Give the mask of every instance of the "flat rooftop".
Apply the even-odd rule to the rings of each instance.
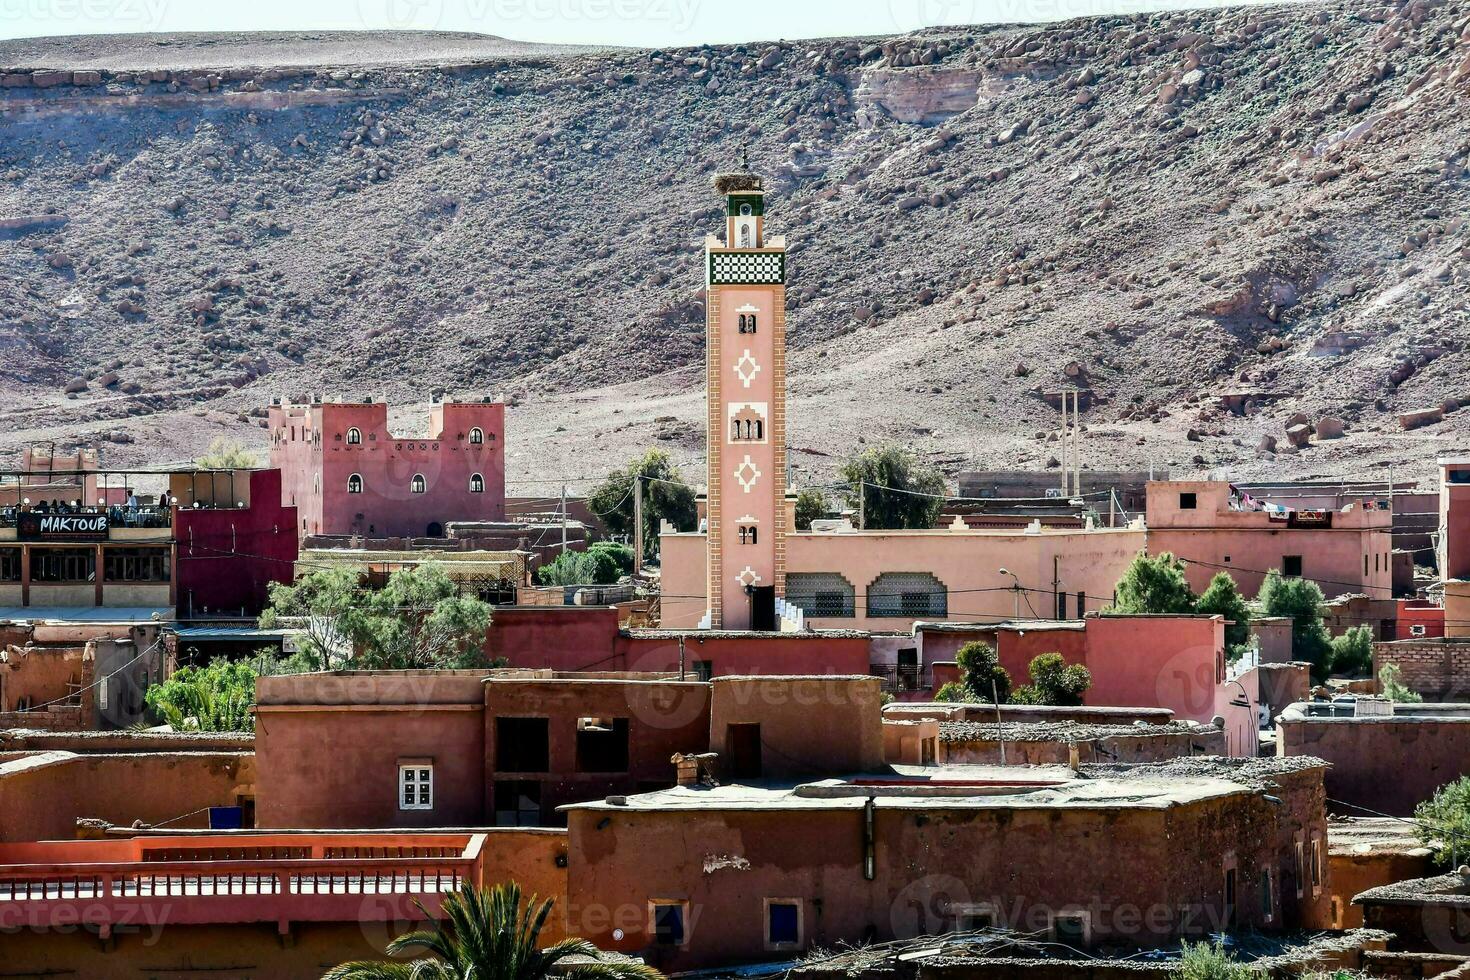
[[[871,798],[876,806],[889,809],[993,810],[997,809],[1160,810],[1219,798],[1270,791],[1270,775],[1322,767],[1326,764],[1310,757],[1265,760],[1197,757],[1161,764],[1086,766],[1079,773],[1063,766],[895,766],[883,771],[795,784],[733,784],[714,787],[682,787],[559,807],[564,811],[584,810],[620,812],[861,810]]]

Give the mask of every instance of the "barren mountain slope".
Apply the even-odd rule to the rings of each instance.
[[[901,38],[648,51],[521,51],[437,67],[376,35],[372,64],[300,68],[302,39],[252,40],[247,70],[170,69],[163,49],[155,72],[86,69],[1,50],[0,211],[0,447],[108,439],[107,461],[185,459],[221,430],[264,443],[257,420],[272,395],[321,392],[421,402],[433,391],[511,395],[511,478],[589,477],[656,439],[685,464],[702,461],[702,236],[721,224],[709,177],[749,147],[751,167],[769,175],[771,229],[790,238],[792,440],[798,481],[821,478],[856,443],[898,438],[947,466],[1045,466],[1058,415],[1040,393],[1074,386],[1088,390],[1088,462],[1254,475],[1427,475],[1433,455],[1465,439],[1470,411],[1403,434],[1395,414],[1470,395],[1464,347],[1470,336],[1470,5],[1330,3],[1080,20],[1053,25],[933,31]],[[1282,422],[1295,412],[1344,419],[1347,436],[1290,452]],[[1254,391],[1243,416],[1215,408],[1215,394]],[[109,64],[145,64],[111,38]],[[1262,434],[1280,438],[1276,453],[1257,450]]]

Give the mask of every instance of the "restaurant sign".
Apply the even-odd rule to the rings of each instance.
[[[107,540],[109,536],[109,522],[106,513],[90,514],[62,514],[32,512],[17,514],[17,538],[24,541],[67,540]]]

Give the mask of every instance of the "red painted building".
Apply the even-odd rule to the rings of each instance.
[[[529,606],[497,608],[485,648],[489,658],[505,658],[508,666],[563,671],[679,671],[681,664],[690,677],[786,674],[819,675],[868,674],[870,666],[870,640],[867,632],[851,630],[824,630],[800,632],[762,632],[695,630],[619,629],[616,607]]]
[[[388,406],[383,403],[344,403],[278,404],[270,406],[271,464],[283,472],[282,504],[298,508],[297,529],[300,535],[354,534],[375,537],[442,537],[446,521],[503,521],[505,516],[504,469],[504,404],[488,402],[443,402],[432,405],[426,435],[395,434],[388,427]]]
[[[239,472],[235,478],[242,491],[237,507],[177,508],[174,516],[177,563],[177,612],[180,618],[214,615],[257,616],[267,603],[270,582],[291,582],[298,553],[296,508],[280,505],[281,471],[273,469]]]

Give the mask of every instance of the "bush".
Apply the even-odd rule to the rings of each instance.
[[[202,667],[182,667],[165,682],[149,687],[145,693],[145,704],[156,721],[170,726],[178,731],[225,732],[250,732],[254,730],[255,681],[258,673],[247,661],[229,662],[221,661]]]
[[[542,566],[536,571],[539,584],[564,586],[587,585],[606,585],[616,583],[621,576],[615,555],[606,550],[589,550],[583,553],[564,552],[552,562]]]
[[[824,518],[827,513],[827,506],[825,497],[821,491],[813,489],[805,489],[800,491],[796,499],[794,521],[796,529],[800,531],[810,530],[813,520]]]
[[[1032,683],[1018,688],[1011,696],[1012,703],[1020,704],[1062,706],[1075,706],[1083,704],[1083,696],[1091,685],[1090,672],[1085,666],[1078,664],[1067,665],[1060,653],[1052,652],[1039,655],[1030,662],[1029,671]]]
[[[1378,672],[1380,694],[1391,701],[1401,703],[1422,703],[1423,697],[1402,683],[1400,666],[1393,663],[1388,663]]]
[[[961,682],[951,681],[942,685],[935,693],[934,700],[938,702],[963,703],[973,703],[977,700],[971,692]]]
[[[970,696],[967,700],[990,703],[1005,703],[1009,698],[1012,683],[1009,674],[999,664],[995,648],[990,644],[978,641],[973,641],[960,647],[956,654],[956,661],[961,672],[960,683]]]
[[[861,512],[865,529],[931,529],[943,508],[946,487],[943,474],[918,460],[911,452],[894,445],[869,448],[847,460],[839,470],[840,478],[849,485],[844,491],[844,498],[850,507]]]
[[[1361,677],[1372,675],[1372,631],[1367,625],[1349,628],[1344,634],[1330,639],[1330,669],[1334,674]]]
[[[1431,799],[1420,803],[1415,809],[1416,833],[1425,845],[1434,849],[1436,861],[1443,865],[1452,865],[1470,850],[1470,777],[1463,777],[1440,787]]]
[[[1332,650],[1331,639],[1321,619],[1320,607],[1325,598],[1319,587],[1310,580],[1284,576],[1274,568],[1266,576],[1258,596],[1265,617],[1289,617],[1293,620],[1292,637],[1293,659],[1312,664],[1312,677],[1320,682],[1326,678],[1331,669]]]
[[[1141,554],[1136,557],[1117,584],[1115,601],[1109,610],[1123,614],[1189,614],[1195,611],[1196,601],[1185,576],[1185,565],[1171,553],[1165,552],[1155,556]]]
[[[633,571],[634,557],[633,549],[629,545],[618,542],[608,541],[598,541],[587,546],[586,553],[605,553],[614,560],[620,575],[631,575]]]
[[[1258,976],[1249,966],[1236,962],[1225,949],[1223,943],[1217,940],[1213,946],[1205,942],[1195,943],[1183,942],[1181,946],[1182,954],[1178,963],[1170,973],[1171,980],[1244,980]]]

